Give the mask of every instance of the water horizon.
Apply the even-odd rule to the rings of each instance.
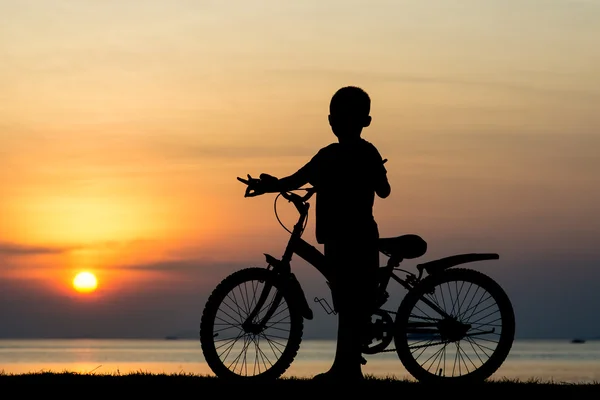
[[[21,374],[45,372],[72,372],[86,374],[124,375],[138,372],[158,374],[189,374],[203,376],[214,376],[204,359],[198,339],[93,339],[85,338],[63,339],[0,339],[0,374]],[[507,379],[525,381],[577,383],[600,383],[600,340],[585,340],[581,343],[572,343],[570,339],[516,339],[507,360],[490,379],[495,380]],[[304,339],[296,358],[283,377],[308,378],[329,368],[334,358],[335,340]],[[383,378],[388,377],[404,380],[415,380],[403,367],[394,351],[365,356],[368,363],[362,368],[365,374]]]

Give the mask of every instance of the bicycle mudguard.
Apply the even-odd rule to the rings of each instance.
[[[454,266],[461,264],[478,261],[487,260],[499,259],[499,255],[495,253],[469,253],[463,254],[455,255],[431,261],[417,265],[417,269],[421,272],[424,270],[430,275],[436,274]]]
[[[296,305],[300,310],[304,318],[309,320],[313,320],[313,312],[309,305],[303,290],[299,282],[294,274],[290,273],[289,275],[280,275],[278,278],[286,281],[282,285],[292,294],[292,298]]]
[[[282,285],[284,288],[292,293],[292,297],[295,304],[301,310],[302,314],[305,319],[312,320],[313,316],[313,312],[309,305],[303,290],[299,282],[294,274],[290,272],[290,268],[289,264],[285,263],[269,254],[264,254],[267,262],[271,266],[277,271],[277,279],[281,280]]]

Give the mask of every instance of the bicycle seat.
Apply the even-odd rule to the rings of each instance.
[[[387,256],[403,259],[414,259],[423,256],[426,252],[427,248],[427,244],[420,236],[413,234],[408,234],[389,238],[380,238],[378,243],[379,251]]]

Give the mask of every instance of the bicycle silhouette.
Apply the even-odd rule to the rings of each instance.
[[[425,255],[427,244],[417,234],[379,239],[379,252],[388,257],[387,264],[378,270],[378,290],[367,340],[363,345],[362,354],[369,355],[395,350],[404,368],[420,382],[474,382],[487,380],[503,363],[511,350],[515,331],[515,318],[512,305],[504,290],[490,277],[476,270],[455,267],[460,264],[500,258],[496,253],[472,253],[455,255],[416,265],[417,274],[398,268],[403,259],[414,259]],[[279,193],[275,199],[275,213],[281,225],[276,208],[277,199],[281,196],[293,204],[300,215],[291,232],[288,243],[280,260],[265,253],[267,266],[246,268],[233,273],[221,281],[208,298],[200,322],[200,343],[207,364],[219,378],[249,380],[277,379],[288,369],[299,351],[303,335],[304,319],[312,320],[313,314],[302,288],[291,268],[292,256],[296,254],[318,270],[330,285],[331,280],[325,257],[319,250],[301,238],[307,224],[310,205],[308,201],[315,192],[314,188],[302,188],[306,193],[303,197],[293,191]],[[388,286],[391,279],[408,290],[395,313],[381,308],[389,299]],[[316,299],[328,314],[336,313],[324,299]],[[248,180],[237,178],[248,186],[245,195],[249,196],[250,185],[257,179],[248,176]],[[406,272],[406,278],[399,277],[394,271]],[[393,340],[396,349],[387,349]]]

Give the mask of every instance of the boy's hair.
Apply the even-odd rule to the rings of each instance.
[[[337,115],[342,114],[346,114],[368,116],[370,112],[371,101],[369,95],[361,88],[354,86],[347,86],[338,90],[333,96],[330,102],[330,114]]]

